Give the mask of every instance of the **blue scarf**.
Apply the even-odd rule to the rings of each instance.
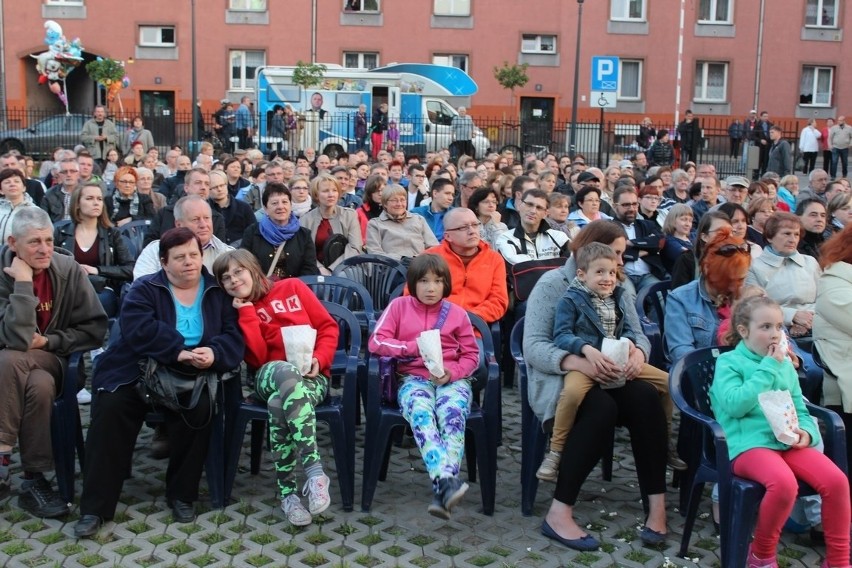
[[[281,226],[272,221],[268,215],[264,215],[259,224],[259,230],[264,239],[275,247],[292,238],[300,228],[299,219],[291,213],[290,218],[286,225]]]

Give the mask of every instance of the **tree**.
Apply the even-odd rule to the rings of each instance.
[[[516,64],[509,65],[507,61],[504,61],[503,66],[499,68],[495,66],[493,70],[494,76],[497,81],[502,87],[511,91],[511,98],[510,103],[514,105],[515,88],[525,86],[529,80],[527,73],[528,64],[526,63],[520,65]]]
[[[308,63],[299,60],[292,74],[292,80],[294,84],[300,86],[305,89],[318,85],[322,81],[324,73],[328,70],[324,64]]]

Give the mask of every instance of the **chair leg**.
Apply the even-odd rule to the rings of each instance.
[[[225,438],[224,417],[223,413],[216,413],[212,419],[214,421],[211,433],[207,458],[205,467],[211,503],[214,508],[224,508],[227,504],[225,486]]]
[[[532,423],[526,428],[527,432],[522,432],[522,453],[521,486],[522,497],[521,501],[522,515],[531,516],[539,482],[536,476],[537,468],[544,456],[546,443],[546,436],[541,430],[539,420],[533,419]]]
[[[258,475],[260,470],[260,464],[263,451],[263,446],[265,438],[266,426],[266,420],[252,420],[251,429],[251,451],[250,455],[251,471],[251,475]]]
[[[601,460],[602,476],[605,481],[612,482],[612,467],[614,452],[614,434],[613,437],[609,442],[609,444],[604,453]]]
[[[467,462],[468,474],[468,480],[473,483],[476,483],[477,477],[477,446],[475,437],[468,432],[465,434],[465,453]]]
[[[354,498],[354,460],[349,459],[355,455],[350,450],[348,441],[349,439],[345,431],[345,427],[341,418],[326,419],[330,429],[333,443],[335,463],[337,468],[337,472],[339,488],[341,495],[342,508],[346,511],[352,511]]]
[[[378,482],[381,477],[382,469],[386,474],[391,446],[391,434],[394,429],[394,425],[380,424],[375,424],[371,426],[369,418],[367,424],[368,429],[367,436],[368,443],[365,449],[364,469],[362,485],[362,511],[369,512]],[[377,416],[373,421],[380,420]]]
[[[228,453],[226,457],[224,486],[225,494],[230,498],[242,449],[246,429],[250,420],[248,416],[238,412],[234,420],[233,428],[231,432],[231,439],[228,445]]]
[[[83,471],[85,458],[85,439],[83,435],[82,420],[78,410],[77,417],[77,427],[76,440],[77,456],[81,472]]]
[[[680,547],[679,556],[683,558],[687,554],[692,531],[697,514],[700,501],[704,486],[704,482],[698,482],[693,485],[691,489],[687,508],[681,510],[685,512],[685,519]]]

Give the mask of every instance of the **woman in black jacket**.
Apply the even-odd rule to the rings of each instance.
[[[121,226],[131,221],[154,219],[155,211],[151,196],[141,193],[137,189],[138,175],[135,167],[123,166],[116,173],[114,178],[116,191],[105,198],[104,207],[108,219],[117,226]]]
[[[135,261],[118,230],[111,223],[106,209],[102,189],[98,183],[88,183],[72,192],[69,209],[72,223],[56,228],[54,237],[55,245],[69,251],[87,274],[97,293],[107,316],[111,318],[117,316],[119,307],[118,298],[121,287],[125,282],[132,282],[132,273]]]
[[[240,248],[248,250],[256,256],[264,273],[275,281],[285,278],[319,274],[316,262],[316,250],[310,231],[300,226],[298,218],[292,213],[291,195],[289,190],[284,184],[273,182],[267,184],[262,196],[262,201],[265,213],[260,221],[248,227],[244,233]]]

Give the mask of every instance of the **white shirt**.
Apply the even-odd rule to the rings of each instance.
[[[146,275],[154,274],[162,268],[159,256],[159,240],[155,240],[145,247],[139,255],[136,261],[133,272],[134,280]],[[203,264],[212,274],[212,266],[218,256],[226,252],[235,249],[220,240],[214,235],[209,242],[203,249]]]

